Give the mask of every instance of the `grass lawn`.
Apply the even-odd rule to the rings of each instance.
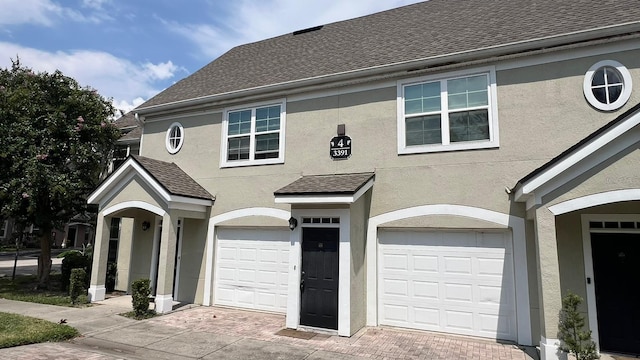
[[[50,290],[36,290],[37,281],[37,277],[33,275],[29,276],[17,276],[13,282],[10,277],[0,278],[0,298],[19,301],[31,302],[54,305],[65,306],[72,306],[70,298],[68,293],[59,290],[61,286],[60,282],[61,274],[50,274],[51,283],[50,284]]]
[[[45,342],[60,341],[70,339],[79,335],[79,332],[74,328],[67,325],[56,324],[45,320],[14,314],[0,312],[0,348],[4,348],[23,345]]]

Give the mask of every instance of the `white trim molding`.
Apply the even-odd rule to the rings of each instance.
[[[353,204],[374,185],[374,178],[371,178],[358,190],[353,195],[339,195],[341,194],[328,195],[275,195],[275,203],[282,204]]]
[[[125,209],[132,208],[139,208],[153,213],[159,216],[164,216],[167,212],[161,208],[143,201],[127,201],[125,202],[119,203],[107,208],[102,211],[103,216],[109,216],[114,213]]]
[[[169,294],[165,295],[156,295],[154,303],[155,303],[155,311],[162,314],[167,313],[173,310],[173,296],[172,294]]]
[[[610,159],[622,151],[637,144],[637,140],[640,136],[640,127],[636,126],[640,123],[640,111],[637,111],[589,141],[560,160],[556,162],[530,179],[516,186],[514,200],[518,202],[526,202],[527,210],[542,204],[543,197],[558,188],[598,165]]]
[[[514,261],[514,270],[516,293],[517,342],[522,345],[532,345],[532,339],[530,317],[529,285],[527,263],[525,225],[525,220],[520,217],[481,208],[460,205],[444,204],[418,206],[397,210],[375,216],[370,218],[367,233],[366,251],[367,263],[367,326],[378,326],[378,290],[377,286],[378,266],[378,228],[383,224],[398,220],[422,216],[441,215],[451,215],[472,218],[490,222],[510,228],[512,232]]]
[[[214,261],[216,241],[216,233],[218,225],[222,222],[229,220],[252,216],[263,216],[276,218],[286,221],[291,217],[291,213],[281,209],[261,207],[254,207],[235,210],[220,214],[210,218],[209,221],[207,235],[206,254],[205,277],[203,300],[203,306],[211,306],[216,303],[213,297]]]
[[[550,338],[548,339],[541,335],[540,346],[540,360],[567,360],[567,354],[563,352],[559,349],[560,342],[558,339],[554,339]]]
[[[309,217],[340,217],[340,224],[324,224],[324,227],[339,227],[338,270],[338,281],[339,285],[338,294],[338,336],[351,336],[351,253],[350,230],[350,209],[293,209],[291,215],[296,218]],[[315,227],[322,224],[300,224],[290,233],[291,247],[289,253],[289,284],[287,300],[286,327],[296,329],[300,327],[301,296],[300,289],[300,284],[302,261],[302,227]]]
[[[640,189],[626,189],[622,190],[617,190],[604,192],[585,196],[565,201],[549,207],[549,209],[555,216],[560,215],[574,211],[596,206],[619,202],[640,200]]]
[[[591,231],[588,223],[595,221],[629,221],[640,222],[640,214],[582,214],[581,217],[582,242],[583,246],[584,272],[586,292],[586,303],[587,307],[589,328],[592,333],[592,339],[596,346],[596,350],[599,351],[599,335],[595,286],[595,282],[591,242]],[[593,232],[607,232],[612,233],[621,231],[617,229],[598,229]],[[624,229],[623,232],[627,232],[640,233],[640,229]],[[591,278],[591,282],[586,281],[587,278]]]
[[[154,193],[164,200],[165,204],[168,209],[177,209],[205,213],[207,208],[213,205],[213,200],[205,199],[199,199],[176,195],[170,193],[133,158],[129,158],[95,190],[90,195],[87,201],[90,204],[98,204],[101,209],[109,199],[126,187],[129,182],[135,178],[139,178],[152,189]],[[159,215],[157,210],[149,210]]]
[[[626,67],[617,61],[609,60],[603,60],[596,63],[589,68],[584,77],[583,86],[584,95],[589,104],[598,110],[607,111],[614,111],[626,104],[630,97],[632,89],[632,76]],[[608,90],[610,86],[621,86],[622,90],[615,101],[602,102],[595,97],[594,92],[593,78],[598,70],[605,70],[604,78],[605,84],[595,86],[605,90],[607,99],[609,98]],[[612,69],[620,76],[621,83],[617,83],[613,85],[608,82],[606,72],[607,68]]]
[[[90,302],[95,302],[105,300],[106,294],[106,289],[105,285],[90,285],[88,292]]]

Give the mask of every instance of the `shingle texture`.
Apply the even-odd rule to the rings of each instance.
[[[146,169],[153,178],[171,194],[187,197],[212,200],[216,198],[208,192],[174,163],[170,163],[135,155],[133,157],[142,167]]]
[[[342,194],[354,194],[371,179],[374,177],[374,173],[368,172],[366,173],[338,174],[332,175],[314,175],[304,176],[299,179],[280,189],[274,192],[275,195],[319,195]]]
[[[409,61],[437,57],[489,47],[497,47],[509,44],[640,21],[640,7],[637,0],[574,0],[568,1],[546,0],[431,0],[424,2],[345,21],[325,25],[319,30],[296,35],[288,34],[258,42],[237,46],[193,74],[175,84],[140,106],[139,109],[169,103],[287,82]]]

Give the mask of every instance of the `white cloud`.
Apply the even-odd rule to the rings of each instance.
[[[209,59],[214,59],[235,46],[268,38],[315,26],[353,18],[422,1],[420,0],[360,0],[356,1],[326,0],[305,1],[293,0],[266,0],[262,1],[248,0],[239,0],[229,3],[227,10],[228,16],[221,16],[218,12],[210,17],[217,20],[218,25],[204,24],[187,24],[168,21],[164,21],[165,25],[172,31],[183,36],[197,45],[203,55]],[[220,12],[219,8],[214,11]]]
[[[83,50],[66,52],[62,51],[50,52],[20,46],[12,43],[0,42],[0,54],[7,54],[14,59],[18,56],[22,65],[29,67],[36,71],[44,71],[51,72],[59,70],[66,75],[75,79],[83,86],[90,86],[96,89],[103,96],[113,99],[114,106],[120,109],[129,110],[158,93],[166,86],[161,80],[168,80],[175,76],[176,72],[184,70],[175,66],[171,61],[155,64],[151,63],[137,64],[125,59],[118,58],[106,52]],[[0,67],[6,68],[11,66],[11,60],[7,58],[0,58]]]
[[[53,24],[53,20],[61,15],[63,11],[62,7],[49,0],[3,0],[0,6],[0,25],[10,25],[26,23],[33,23],[41,25],[50,26]]]
[[[90,8],[92,13],[84,13],[69,7],[64,7],[51,0],[2,0],[0,3],[0,26],[5,25],[32,24],[44,26],[52,26],[60,21],[69,20],[77,22],[98,24],[106,20],[112,20],[112,17],[105,11],[103,11],[102,5],[109,2],[106,0],[84,0],[85,7]]]

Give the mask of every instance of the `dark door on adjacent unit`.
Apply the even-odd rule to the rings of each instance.
[[[301,309],[300,324],[309,326],[337,330],[338,326],[338,258],[339,228],[303,228],[302,249],[301,296]]]
[[[600,350],[619,353],[640,354],[640,302],[640,234],[628,234],[622,233],[610,234],[592,233],[591,236],[598,326]]]

